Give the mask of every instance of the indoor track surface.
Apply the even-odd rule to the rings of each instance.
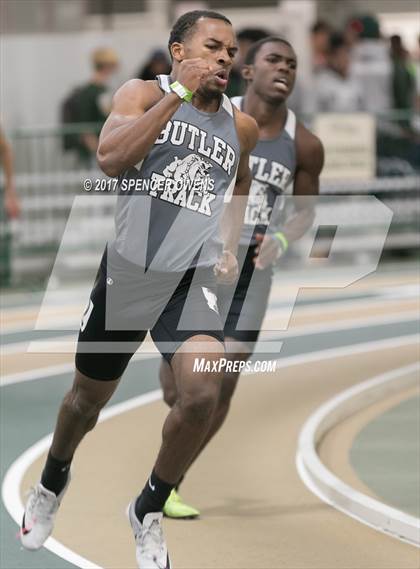
[[[309,289],[302,291],[288,331],[271,335],[284,341],[280,354],[265,355],[266,359],[278,359],[276,372],[243,374],[228,421],[188,474],[181,490],[184,499],[201,509],[202,519],[184,522],[165,520],[164,527],[174,569],[397,569],[420,567],[420,550],[360,523],[322,502],[302,483],[295,465],[298,435],[306,419],[325,401],[350,387],[375,376],[418,361],[418,274],[414,268],[399,266],[377,272],[344,289]],[[22,550],[16,535],[18,527],[12,517],[19,520],[26,490],[38,480],[49,442],[45,437],[53,431],[58,405],[72,381],[72,353],[27,353],[41,298],[16,295],[7,299],[2,311],[1,466],[3,480],[0,565],[4,569],[58,569],[72,567],[135,568],[134,541],[125,514],[127,504],[142,487],[149,474],[160,442],[160,432],[167,410],[158,391],[158,354],[150,354],[132,361],[118,389],[94,431],[83,442],[74,461],[72,483],[60,509],[50,548],[33,553]],[[360,432],[385,413],[418,397],[418,389],[407,389],[357,415],[328,433],[319,450],[322,459],[339,478],[361,491],[384,502],[404,505],[404,465],[390,462],[388,475],[396,482],[380,495],[382,485],[369,484],[369,477],[359,475],[351,446]],[[80,317],[86,298],[68,291],[53,317],[57,321]],[[282,309],[283,287],[276,281],[267,318],[272,329]],[[68,338],[71,334],[52,330],[46,335],[51,339]],[[413,488],[411,502],[420,499]],[[419,471],[410,474],[415,481]],[[410,503],[413,512],[417,504]]]

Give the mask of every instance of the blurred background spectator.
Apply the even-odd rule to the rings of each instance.
[[[400,35],[393,35],[390,39],[390,46],[392,62],[392,106],[395,110],[407,112],[407,117],[403,117],[400,122],[401,126],[408,129],[410,126],[410,112],[414,110],[416,87],[416,72],[414,63],[411,58],[409,52],[404,46]]]
[[[111,84],[112,78],[118,67],[119,60],[115,51],[110,48],[97,48],[92,55],[92,63],[93,73],[88,83],[75,88],[63,102],[61,112],[63,126],[68,126],[81,123],[92,124],[83,132],[65,134],[63,140],[65,151],[75,151],[81,165],[90,166],[96,162],[95,158],[99,134],[102,127],[111,109],[111,101],[112,93]]]
[[[2,286],[6,286],[10,284],[11,276],[11,251],[12,235],[9,221],[19,217],[20,213],[20,203],[15,186],[15,180],[13,164],[13,154],[11,146],[0,127],[0,162],[3,173],[3,185],[0,184],[0,197],[1,201],[0,222],[0,282]]]
[[[374,16],[366,15],[352,18],[347,26],[348,38],[350,29],[353,34],[353,44],[351,57],[352,61],[352,75],[358,79],[363,91],[364,106],[366,111],[379,114],[388,112],[392,107],[391,85],[392,81],[392,64],[387,40],[381,36],[379,22]]]
[[[252,43],[269,35],[279,35],[292,42],[298,57],[297,81],[288,105],[309,128],[318,128],[317,112],[347,112],[364,110],[367,122],[373,123],[373,142],[367,153],[377,177],[349,186],[345,177],[333,192],[381,195],[378,190],[386,186],[387,203],[394,207],[399,247],[419,247],[413,237],[418,194],[420,165],[420,47],[418,43],[418,7],[413,0],[300,0],[228,0],[224,3],[216,0],[135,0],[80,0],[73,2],[58,0],[21,0],[17,2],[2,2],[2,88],[0,92],[3,125],[14,152],[15,184],[23,206],[19,222],[19,238],[13,240],[13,283],[24,282],[28,274],[48,275],[76,196],[80,193],[87,168],[96,167],[95,155],[99,131],[109,112],[113,90],[134,75],[146,80],[170,71],[170,62],[165,48],[171,24],[182,12],[199,7],[219,10],[231,20],[237,33],[239,49],[227,91],[228,96],[242,94],[246,88],[241,76],[241,65]],[[80,210],[81,219],[86,219],[86,233],[78,226],[71,235],[69,246],[77,260],[70,263],[74,275],[74,267],[89,267],[89,243],[95,241],[90,211]],[[95,228],[113,226],[112,200],[95,200],[97,217]],[[340,119],[349,124],[349,117],[322,117],[330,126],[325,143],[334,149]],[[353,139],[342,149],[341,164],[351,163],[354,157],[350,145],[357,151],[358,139],[353,130]],[[3,201],[1,231],[13,215],[13,200]],[[417,80],[417,100],[415,94],[414,72]],[[6,187],[4,172],[0,185]]]
[[[418,113],[420,113],[420,33],[417,39],[417,48],[414,54],[415,67],[416,81],[416,101],[415,108]]]
[[[11,146],[0,127],[0,161],[4,174],[4,188],[2,188],[3,204],[2,203],[6,216],[10,219],[18,218],[20,214],[20,202],[16,190],[13,163],[13,154]]]
[[[244,93],[246,85],[242,77],[241,70],[249,49],[252,44],[271,35],[267,30],[260,28],[245,28],[237,31],[238,52],[236,56],[234,66],[230,74],[229,83],[226,93],[229,97],[241,95]]]
[[[311,45],[312,67],[315,72],[321,69],[327,65],[328,52],[330,41],[330,37],[332,33],[332,29],[330,25],[324,21],[319,20],[312,25],[310,39]]]
[[[326,63],[322,69],[319,69],[315,77],[314,94],[315,112],[345,112],[343,113],[363,111],[364,107],[362,89],[358,79],[354,77],[350,74],[350,47],[346,41],[345,36],[339,33],[335,33],[330,36],[326,54]]]
[[[165,50],[160,49],[156,49],[152,51],[147,61],[142,65],[137,74],[137,78],[144,80],[154,80],[157,75],[164,74],[169,74],[171,69],[171,64],[169,58]]]

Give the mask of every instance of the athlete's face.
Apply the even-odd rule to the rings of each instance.
[[[210,72],[207,78],[204,79],[200,90],[210,94],[219,94],[224,92],[227,86],[230,72],[233,64],[233,60],[237,50],[236,40],[232,26],[225,22],[220,20],[207,18],[201,18],[196,24],[187,37],[182,45],[182,59],[199,58],[205,59],[210,64]]]
[[[244,66],[243,73],[246,80],[252,84],[254,91],[269,101],[280,103],[286,100],[293,90],[296,76],[297,62],[297,58],[293,49],[289,46],[281,42],[268,42],[263,44],[257,53],[253,65]]]

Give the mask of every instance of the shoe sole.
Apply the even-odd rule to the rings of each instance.
[[[200,515],[198,513],[198,515],[178,516],[171,516],[163,512],[163,517],[168,519],[179,520],[195,520],[200,519]]]

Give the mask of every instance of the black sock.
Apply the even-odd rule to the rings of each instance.
[[[164,505],[171,492],[174,487],[174,484],[170,484],[161,480],[153,471],[141,494],[137,499],[135,505],[135,512],[138,519],[142,522],[145,515],[152,512],[158,512],[162,511]]]
[[[185,479],[185,475],[182,475],[175,487],[175,490],[178,491],[181,484],[184,480]]]
[[[65,461],[61,461],[54,458],[49,451],[47,459],[41,478],[41,484],[48,490],[53,492],[58,496],[64,488],[68,479],[69,471],[72,459]]]

